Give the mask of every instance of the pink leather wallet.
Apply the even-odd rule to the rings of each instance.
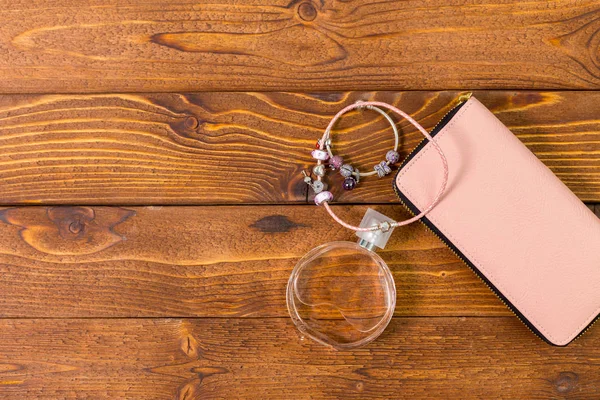
[[[598,316],[600,309],[600,220],[478,100],[472,97],[453,108],[430,133],[446,154],[450,171],[447,189],[440,201],[421,221],[469,266],[532,331],[551,344],[564,346],[587,330]],[[401,166],[394,181],[394,187],[403,204],[414,214],[418,214],[438,192],[442,177],[440,157],[425,139],[407,158]]]

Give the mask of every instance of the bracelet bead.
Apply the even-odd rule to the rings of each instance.
[[[319,180],[314,180],[316,181],[313,181],[311,186],[315,194],[317,194],[323,191],[327,188],[327,185],[323,182]]]
[[[379,178],[383,177],[388,174],[391,173],[391,169],[388,164],[384,161],[381,161],[380,163],[374,166],[374,170],[376,171]]]
[[[343,163],[343,159],[342,157],[338,155],[334,155],[329,161],[331,168],[335,170],[335,169],[339,169],[342,167]]]
[[[312,157],[318,160],[324,161],[329,159],[329,155],[327,151],[322,150],[318,149],[316,149],[311,152]]]
[[[398,152],[394,150],[391,150],[386,153],[386,159],[390,164],[394,164],[400,161],[400,156]]]
[[[331,192],[327,191],[323,191],[315,195],[314,200],[316,205],[319,206],[324,202],[329,202],[333,200],[333,196]]]
[[[357,183],[355,179],[351,177],[349,177],[345,179],[342,185],[342,186],[344,190],[352,190],[356,187],[356,183]]]
[[[350,164],[343,164],[340,168],[340,174],[346,178],[352,176],[354,169]]]
[[[325,168],[323,164],[318,164],[313,167],[313,172],[315,176],[322,177],[325,175]]]

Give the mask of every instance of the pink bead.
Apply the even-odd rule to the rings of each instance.
[[[330,164],[332,168],[337,170],[338,169],[343,165],[343,159],[341,156],[335,155],[330,160]]]
[[[316,194],[314,198],[315,204],[319,206],[320,205],[324,202],[329,202],[333,200],[333,196],[331,192],[327,191],[323,191],[317,194]]]
[[[328,152],[323,150],[316,149],[311,152],[312,157],[318,160],[324,161],[328,159],[330,157],[329,156]]]

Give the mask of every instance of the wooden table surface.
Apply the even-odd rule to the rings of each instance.
[[[285,307],[285,284],[294,264],[306,251],[329,240],[353,240],[353,233],[331,223],[323,209],[316,209],[299,172],[311,165],[310,150],[336,111],[360,99],[387,101],[405,110],[430,130],[461,92],[471,91],[600,217],[600,1],[288,0],[121,0],[0,0],[0,399],[431,399],[600,399],[600,327],[596,326],[566,348],[550,347],[531,333],[459,259],[419,223],[397,230],[382,255],[392,270],[399,291],[394,318],[380,339],[358,350],[337,352],[299,338]],[[373,165],[392,144],[389,128],[379,115],[352,112],[340,122],[336,138],[347,159],[360,166]],[[358,222],[368,205],[395,218],[407,217],[386,180],[365,180],[356,191],[342,193],[335,178],[336,211]],[[405,121],[398,121],[404,156],[421,138]]]

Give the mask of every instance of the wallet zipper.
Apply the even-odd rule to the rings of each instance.
[[[475,274],[497,297],[530,331],[543,340],[550,344],[554,345],[510,303],[492,283],[476,268],[474,264],[463,255],[450,240],[443,235],[426,217],[422,217],[419,221],[432,233],[457,257],[468,267],[472,270]],[[418,152],[427,144],[428,139],[424,138],[407,156],[401,164],[393,180],[393,188],[402,205],[414,216],[420,211],[413,205],[407,205],[411,202],[398,190],[396,183],[396,178],[398,174],[402,169],[414,156]],[[429,133],[433,138],[449,122],[472,95],[472,92],[458,96],[457,102],[440,120]],[[573,341],[587,331],[596,321],[598,317],[587,326]]]

